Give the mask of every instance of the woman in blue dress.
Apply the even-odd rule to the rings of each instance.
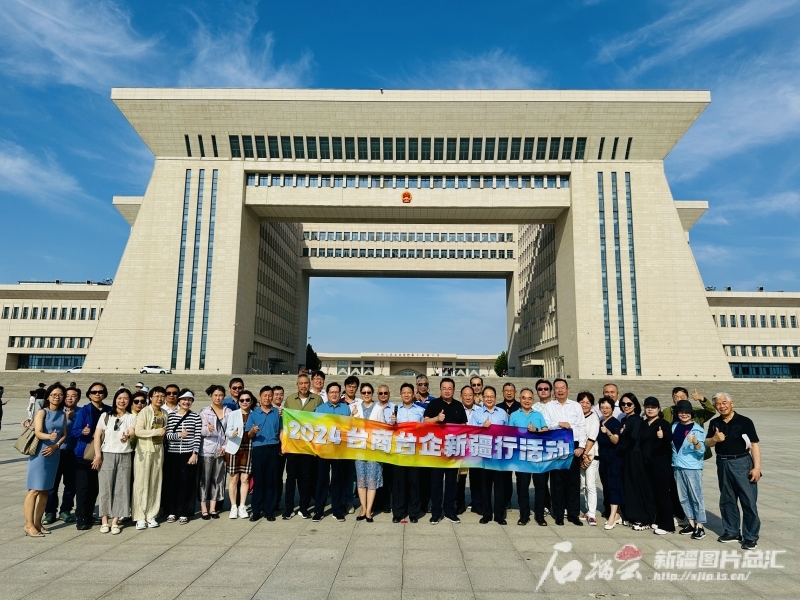
[[[26,536],[41,537],[50,532],[42,526],[42,519],[45,509],[49,490],[53,488],[58,467],[60,446],[66,441],[66,420],[62,407],[66,393],[65,388],[59,382],[48,387],[44,407],[35,413],[33,421],[36,437],[39,442],[36,455],[29,457],[26,487],[28,491],[24,503],[25,525],[24,529]]]
[[[603,491],[604,503],[604,510],[603,515],[607,520],[604,529],[609,530],[622,522],[618,515],[619,507],[625,504],[623,484],[623,461],[617,452],[617,445],[620,440],[621,423],[613,416],[614,400],[608,397],[603,397],[598,404],[601,413],[600,428],[597,441],[598,445],[599,471]]]

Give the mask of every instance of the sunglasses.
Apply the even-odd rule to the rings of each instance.
[[[136,399],[132,401],[132,403],[137,405],[142,404],[146,404],[146,401],[142,399]]]
[[[252,399],[248,397],[244,397],[246,398],[240,398],[239,400],[240,404],[242,402],[252,402]]]
[[[378,392],[378,395],[381,396],[388,396],[389,394],[389,392]]]
[[[420,383],[422,382],[416,384],[418,385],[416,386],[421,387],[429,387],[429,383]]]
[[[241,387],[231,387],[230,389],[233,391],[241,391],[245,388]]]
[[[622,407],[631,407],[635,405],[631,402],[624,402],[619,404]]]
[[[361,392],[362,395],[373,395],[373,391],[363,390]]]
[[[178,394],[178,392],[176,391],[169,391],[165,393],[167,394],[165,395],[170,396],[177,396]]]
[[[550,388],[546,387],[540,387],[535,389],[538,391],[550,391]]]
[[[89,391],[90,396],[91,395],[96,395],[100,394],[101,395],[105,393],[102,389],[97,389]]]

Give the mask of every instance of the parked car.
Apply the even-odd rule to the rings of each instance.
[[[171,374],[171,370],[157,365],[147,365],[142,367],[140,371],[141,374]]]
[[[82,372],[82,368],[81,366],[77,366],[66,370],[66,373],[80,373]]]

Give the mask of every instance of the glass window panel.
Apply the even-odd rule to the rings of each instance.
[[[280,141],[281,139],[281,143],[282,159],[291,159],[292,155],[291,140],[289,136],[281,136]]]
[[[473,138],[472,151],[472,161],[481,161],[482,145],[482,138]]]
[[[457,138],[447,138],[447,150],[446,159],[449,161],[456,160],[456,150]]]
[[[586,137],[578,137],[577,140],[575,152],[575,160],[583,160],[585,156],[586,141]]]
[[[244,154],[245,158],[254,158],[254,150],[252,136],[247,135],[243,135],[242,138]]]
[[[340,175],[335,175],[334,178],[334,186],[335,188],[339,188],[343,187],[343,177]]]
[[[316,137],[307,136],[306,141],[306,145],[308,152],[308,158],[311,160],[317,160],[317,150]]]
[[[556,188],[556,176],[548,175],[547,178],[547,187],[548,189],[552,189]]]
[[[369,184],[369,180],[368,176],[364,175],[360,175],[359,177],[358,175],[358,187],[361,188],[367,188]]]
[[[497,159],[505,161],[507,159],[508,143],[508,138],[498,138],[498,149]]]
[[[549,160],[558,160],[559,156],[560,144],[560,137],[555,137],[550,139],[550,145]]]
[[[368,146],[366,137],[358,137],[358,160],[368,160]]]
[[[469,138],[460,138],[459,143],[459,160],[469,160]]]
[[[418,138],[409,138],[408,143],[408,159],[411,161],[415,161],[419,159],[419,142]]]
[[[512,138],[511,143],[511,147],[510,160],[515,161],[520,159],[521,138]]]
[[[320,151],[320,158],[324,160],[330,160],[330,145],[328,137],[319,137]]]
[[[393,160],[393,138],[383,138],[383,160],[388,161]]]
[[[332,154],[334,160],[341,160],[343,157],[342,145],[342,141],[341,137],[332,137]]]
[[[533,157],[534,139],[533,137],[526,137],[524,142],[523,155],[523,160],[532,160]]]
[[[405,148],[406,150],[405,142],[406,142],[405,138],[396,138],[395,143],[396,156],[396,160],[405,160]]]
[[[346,160],[355,160],[355,142],[354,138],[350,137],[345,137],[345,156]]]
[[[573,138],[564,138],[563,148],[562,153],[562,160],[570,160],[572,152],[573,144]]]
[[[393,186],[393,177],[391,176],[383,176],[383,183],[385,188],[392,188]]]
[[[480,186],[480,176],[471,176],[470,179],[470,187],[473,188],[479,188]]]
[[[529,176],[523,176],[521,179],[521,187],[526,189],[531,187],[531,177]]]
[[[230,135],[229,138],[231,153],[232,158],[241,158],[241,152],[240,148],[239,137],[234,135]]]
[[[508,179],[508,187],[512,189],[514,189],[518,188],[518,176],[509,176]]]
[[[540,137],[537,141],[536,160],[544,160],[546,156],[547,142],[547,137]]]
[[[299,187],[305,187],[306,183],[306,175],[297,175],[296,178],[296,186]]]
[[[295,158],[300,159],[305,159],[305,154],[303,140],[303,136],[294,136],[294,142]]]
[[[434,184],[434,188],[442,188],[443,186],[443,180],[442,176],[434,176],[433,178]]]
[[[322,188],[330,187],[331,183],[331,179],[330,176],[323,175],[320,179],[320,183]]]
[[[246,175],[246,185],[249,186],[255,186],[256,180],[256,175],[251,173],[250,173]]]
[[[444,138],[434,138],[434,160],[443,160],[444,148]]]
[[[279,149],[278,140],[277,136],[269,136],[268,138],[269,154],[271,159],[280,159],[280,154]]]
[[[495,154],[495,138],[487,138],[485,141],[485,150],[484,159],[487,161],[493,161]]]
[[[429,161],[431,158],[431,138],[422,138],[421,153],[421,160],[425,161]]]
[[[420,187],[425,189],[430,188],[430,176],[422,176],[420,179]]]
[[[455,188],[455,177],[453,176],[447,176],[446,179],[446,188],[450,189]]]
[[[466,176],[459,176],[458,179],[458,188],[461,189],[466,189],[468,186],[468,177]]]
[[[350,175],[346,176],[346,187],[349,188],[355,188],[356,186],[356,176],[354,175]]]
[[[402,189],[406,187],[406,176],[396,176],[396,187]]]
[[[409,176],[408,181],[408,187],[411,188],[417,188],[418,186],[418,177],[416,176]]]
[[[372,137],[374,138],[370,138],[370,156],[371,160],[380,161],[380,138],[376,138]]]
[[[264,136],[255,136],[257,157],[261,159],[267,158],[266,140]]]

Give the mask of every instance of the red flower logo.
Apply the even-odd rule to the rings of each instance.
[[[642,557],[642,553],[635,545],[628,544],[619,550],[615,555],[615,560],[622,562],[629,560],[638,559]]]

